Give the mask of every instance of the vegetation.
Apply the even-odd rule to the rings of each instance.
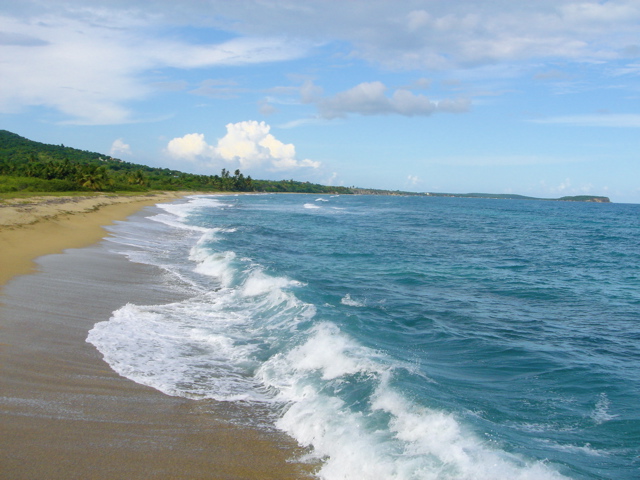
[[[150,190],[173,190],[250,192],[254,191],[269,192],[330,193],[351,193],[349,189],[342,187],[331,187],[304,182],[286,181],[255,181],[249,176],[245,176],[238,170],[232,173],[223,168],[220,175],[198,175],[165,168],[156,168],[127,162],[92,152],[75,149],[69,147],[45,144],[29,140],[7,131],[0,130],[0,192],[59,192],[63,191],[108,192],[142,192]]]
[[[0,130],[0,194],[27,192],[141,192],[152,190],[218,192],[277,192],[330,194],[407,195],[506,199],[543,200],[538,198],[507,194],[491,194],[473,193],[467,194],[423,193],[328,186],[290,180],[273,181],[252,179],[249,175],[245,177],[238,169],[232,173],[223,168],[220,175],[196,175],[166,168],[156,168],[127,162],[97,153],[66,147],[35,142],[5,130]],[[576,196],[556,200],[609,203],[608,197],[588,196]]]
[[[579,196],[567,196],[557,199],[563,201],[591,202],[600,203],[610,203],[610,198],[603,196],[596,196],[583,195]]]
[[[334,194],[353,194],[354,192],[351,188],[335,186],[328,186],[306,182],[302,182],[291,180],[272,181],[262,180],[254,180],[253,183],[256,191],[263,192],[272,192],[276,193],[280,192],[295,193],[310,193],[325,194],[329,193]]]

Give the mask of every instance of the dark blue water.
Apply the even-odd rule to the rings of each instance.
[[[640,479],[640,205],[630,205],[415,197],[254,195],[192,198],[187,203],[164,206],[164,212],[151,219],[123,223],[114,229],[114,246],[134,260],[159,265],[166,271],[165,288],[185,288],[192,293],[187,301],[172,305],[123,306],[110,321],[98,324],[89,337],[119,373],[173,395],[272,404],[278,426],[325,460],[320,478],[476,479],[521,478]]]

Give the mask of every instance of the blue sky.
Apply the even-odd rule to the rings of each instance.
[[[513,193],[550,198],[584,194],[608,195],[613,201],[640,203],[640,0],[538,0],[534,1],[476,0],[333,1],[325,0],[129,0],[91,1],[25,0],[0,4],[0,127],[34,140],[101,152],[132,162],[209,174],[238,168],[257,179],[289,179],[339,185],[415,191]]]

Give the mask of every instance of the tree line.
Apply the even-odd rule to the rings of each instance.
[[[238,169],[233,175],[225,169],[218,175],[196,175],[159,169],[148,172],[141,168],[121,170],[110,168],[110,165],[99,165],[88,163],[74,163],[67,159],[60,161],[53,160],[40,161],[33,157],[29,161],[19,163],[9,160],[0,159],[0,176],[7,177],[0,184],[4,191],[127,191],[172,190],[235,191],[254,191],[253,182],[250,176],[245,177]]]

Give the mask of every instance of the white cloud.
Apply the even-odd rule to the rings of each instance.
[[[258,103],[259,107],[259,112],[263,115],[268,116],[273,114],[277,112],[277,108],[271,104],[270,104],[268,100],[263,100]]]
[[[170,155],[176,158],[191,160],[193,161],[198,157],[207,157],[213,155],[213,149],[204,141],[204,134],[193,133],[191,134],[187,134],[182,137],[175,138],[170,141],[167,146],[167,150]]]
[[[565,19],[575,25],[594,26],[610,24],[615,25],[619,23],[623,24],[630,19],[638,19],[638,6],[637,2],[606,2],[606,4],[595,2],[582,1],[580,2],[568,2],[567,4],[559,6],[559,10]]]
[[[241,1],[157,0],[151,8],[147,0],[67,0],[63,2],[21,1],[0,4],[0,56],[3,70],[0,79],[0,112],[16,112],[31,107],[45,107],[61,114],[68,124],[117,124],[141,120],[134,103],[156,94],[161,87],[155,72],[169,68],[180,71],[221,66],[240,66],[297,59],[328,45],[338,58],[361,59],[385,68],[410,70],[476,68],[480,66],[512,64],[533,60],[560,60],[587,62],[615,60],[638,51],[637,31],[640,18],[640,3],[636,0],[542,0],[523,2],[461,0],[454,2],[390,2],[386,0],[352,0],[327,7],[326,0]],[[435,111],[454,111],[468,107],[464,100],[449,100],[442,103],[417,94],[412,97],[400,89],[385,99],[374,90],[369,98],[363,84],[359,91],[347,91],[325,101],[325,115],[394,113],[404,115],[425,115]],[[214,43],[179,36],[184,27],[199,27],[201,32],[215,28],[229,33],[232,38]],[[323,92],[308,81],[299,89],[301,102],[318,103]],[[232,87],[201,86],[193,92],[217,97],[242,93]],[[352,102],[348,110],[335,105],[340,98]]]
[[[438,165],[462,167],[494,167],[517,166],[559,165],[576,163],[584,161],[584,158],[580,156],[569,156],[563,155],[555,156],[533,155],[505,155],[499,154],[487,155],[477,154],[479,155],[459,156],[448,156],[426,159],[424,161],[431,164]]]
[[[314,125],[323,125],[328,124],[329,120],[324,119],[316,117],[307,118],[297,119],[278,125],[279,128],[283,129],[287,129],[296,128],[301,126]]]
[[[316,101],[322,97],[323,93],[322,87],[316,85],[310,80],[306,80],[303,84],[300,89],[300,95],[302,103],[312,103]]]
[[[561,116],[532,120],[533,123],[548,124],[555,124],[572,126],[593,127],[637,128],[640,128],[640,114],[594,114],[590,115],[575,115]]]
[[[614,75],[618,76],[629,75],[637,76],[640,75],[640,63],[631,63],[619,68],[614,71]],[[638,49],[637,55],[636,56],[640,57],[640,47],[636,46],[634,47]]]
[[[237,82],[233,80],[208,79],[203,81],[199,87],[190,91],[190,93],[211,98],[235,98],[245,90],[240,88]]]
[[[302,6],[298,0],[229,2],[223,1],[210,1],[208,8],[218,16],[211,16],[220,28],[228,28],[244,34],[272,35],[276,34],[322,42],[337,41],[350,46],[349,54],[387,67],[407,69],[446,68],[492,64],[496,62],[546,58],[561,58],[578,61],[617,58],[628,45],[637,44],[637,28],[640,17],[640,4],[635,0],[538,0],[534,2],[506,2],[502,0],[458,0],[454,2],[389,2],[385,0],[354,0],[327,8],[325,0],[306,0]],[[181,1],[180,7],[187,3],[194,12],[195,3]]]
[[[562,193],[566,192],[570,187],[571,189],[571,181],[568,177],[565,181],[561,182],[561,184],[557,186],[555,190],[561,193]]]
[[[332,97],[323,99],[318,102],[318,107],[322,117],[329,118],[343,117],[350,113],[355,113],[363,115],[375,115],[396,114],[406,116],[423,116],[430,115],[436,112],[444,112],[457,113],[467,111],[470,107],[470,101],[466,99],[461,99],[433,101],[423,95],[417,95],[405,89],[395,90],[391,96],[386,96],[387,88],[382,82],[365,82]]]
[[[105,3],[101,9],[99,6],[65,10],[61,5],[51,7],[55,12],[48,14],[42,13],[42,6],[34,7],[35,16],[26,18],[3,15],[0,6],[0,57],[2,61],[2,74],[0,78],[0,112],[9,113],[16,112],[28,107],[45,107],[63,114],[63,122],[79,124],[116,124],[140,121],[132,107],[133,102],[148,98],[161,88],[145,80],[145,74],[161,68],[189,69],[228,65],[245,65],[286,60],[300,57],[307,50],[304,42],[291,42],[275,37],[243,37],[213,44],[190,43],[175,37],[159,37],[156,32],[158,18],[150,14],[129,15],[127,10],[109,9],[110,5]],[[195,93],[211,95],[230,95],[234,87],[220,87],[204,84]]]
[[[337,172],[332,172],[332,173],[323,183],[326,185],[336,185],[338,181],[339,177]]]
[[[419,177],[415,175],[411,175],[411,174],[407,176],[407,178],[408,184],[413,187],[417,186],[421,181]]]
[[[411,84],[405,87],[404,88],[408,90],[424,90],[429,89],[432,85],[432,80],[427,78],[422,77],[418,79]]]
[[[215,163],[225,162],[235,164],[244,169],[264,167],[272,171],[292,170],[302,168],[318,169],[322,163],[308,159],[298,160],[296,156],[295,146],[291,144],[286,144],[275,138],[270,132],[270,126],[264,122],[250,121],[226,124],[227,133],[224,137],[220,138],[215,146],[207,144],[204,138],[204,134],[194,133],[172,139],[167,146],[167,152],[175,158],[205,161]]]
[[[591,182],[583,183],[579,185],[574,185],[574,181],[569,178],[565,178],[564,180],[550,183],[544,180],[541,180],[536,191],[541,193],[534,194],[541,196],[555,198],[564,196],[585,195],[605,195],[609,193],[609,188],[605,185],[595,187]]]
[[[540,72],[534,75],[534,79],[544,81],[561,81],[569,79],[570,75],[566,72],[556,69],[551,69],[551,70]]]
[[[129,144],[124,143],[123,139],[120,138],[115,140],[112,144],[110,151],[110,155],[116,157],[120,155],[133,155]]]
[[[410,32],[414,32],[419,30],[427,26],[432,19],[430,15],[426,11],[422,10],[415,10],[408,13],[406,17],[407,23],[408,28]]]
[[[280,38],[249,38],[233,39],[219,44],[195,45],[177,41],[155,40],[144,48],[143,53],[150,56],[158,65],[179,68],[197,68],[213,66],[231,65],[235,66],[289,60],[299,57],[306,49],[303,44],[296,46]]]
[[[47,18],[32,22],[22,22],[6,17],[0,17],[0,29],[9,32],[21,31],[41,41],[40,45],[27,46],[19,45],[0,45],[0,55],[3,59],[3,74],[0,78],[0,111],[18,111],[25,106],[43,106],[57,110],[81,123],[105,124],[122,122],[130,118],[130,112],[123,104],[135,98],[145,97],[149,90],[135,81],[126,73],[134,69],[130,56],[126,54],[126,40],[115,41],[108,29],[96,27],[86,30],[84,25],[72,20],[61,18]]]

